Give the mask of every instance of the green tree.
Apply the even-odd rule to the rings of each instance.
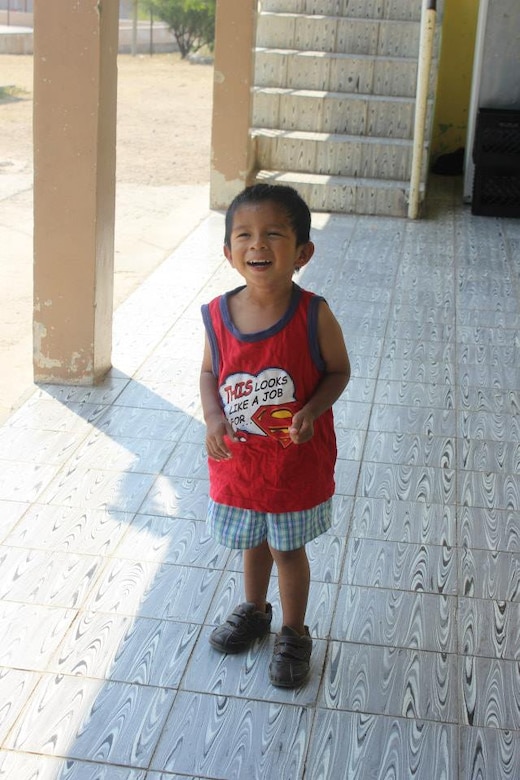
[[[186,58],[190,52],[195,52],[206,45],[212,50],[215,36],[215,16],[216,0],[145,0],[145,5],[156,16],[166,23],[173,33],[178,45],[182,58]]]

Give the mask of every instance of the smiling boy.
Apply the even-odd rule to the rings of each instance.
[[[212,536],[224,546],[243,550],[245,601],[237,606],[223,624],[213,630],[209,643],[223,653],[241,652],[271,629],[272,608],[266,599],[273,562],[277,566],[283,619],[281,632],[277,634],[268,674],[273,685],[291,688],[303,683],[309,672],[312,643],[305,620],[310,580],[305,544],[330,528],[336,450],[332,406],[349,382],[350,364],[340,326],[324,300],[294,284],[293,274],[311,260],[315,249],[310,239],[310,211],[301,197],[290,187],[259,184],[242,191],[227,210],[224,254],[246,283],[202,307],[206,336],[200,381],[210,479],[210,497],[207,522]]]

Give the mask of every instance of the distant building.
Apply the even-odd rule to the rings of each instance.
[[[120,0],[120,19],[132,18],[133,14],[133,0]]]
[[[33,13],[34,0],[0,0],[0,10],[5,10],[28,13]]]
[[[7,10],[15,12],[33,13],[34,5],[34,0],[0,0],[0,10]],[[131,18],[133,13],[133,0],[120,0],[120,18]]]

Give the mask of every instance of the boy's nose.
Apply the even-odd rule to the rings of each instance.
[[[255,234],[257,235],[252,235],[252,237],[251,244],[253,248],[264,248],[268,245],[267,244],[264,234]]]

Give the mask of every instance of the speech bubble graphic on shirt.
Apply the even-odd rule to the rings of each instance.
[[[273,367],[262,371],[257,375],[246,373],[236,373],[227,377],[220,386],[219,391],[226,417],[235,430],[277,439],[284,448],[291,443],[288,430],[295,412],[301,407],[296,400],[294,383],[291,377],[284,369]]]

